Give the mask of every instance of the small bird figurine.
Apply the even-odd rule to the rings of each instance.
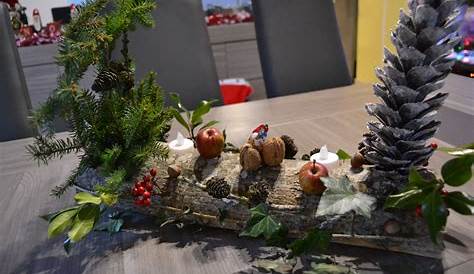
[[[269,130],[268,124],[261,124],[251,132],[253,133],[251,134],[250,139],[254,141],[255,145],[261,145],[266,139],[268,134],[268,130]]]

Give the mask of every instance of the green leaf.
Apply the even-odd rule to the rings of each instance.
[[[269,259],[260,259],[256,260],[253,264],[254,267],[261,271],[273,273],[279,273],[283,274],[288,273],[292,273],[294,267],[296,263],[296,259],[292,258],[293,259],[288,259],[281,257],[273,260]]]
[[[460,186],[468,182],[472,176],[472,171],[471,167],[473,164],[473,157],[470,157],[470,155],[466,155],[461,157],[452,159],[447,162],[442,166],[441,173],[444,180],[446,184],[453,186]]]
[[[336,153],[339,157],[340,160],[350,160],[351,158],[350,154],[349,154],[345,151],[341,149],[339,149]]]
[[[311,264],[312,270],[302,272],[305,274],[355,274],[357,273],[350,268],[346,266],[334,264],[319,263],[317,264],[313,263]]]
[[[423,216],[427,223],[431,239],[434,243],[438,243],[438,238],[439,232],[443,229],[446,224],[447,218],[447,211],[440,193],[436,189],[430,193],[424,200],[422,204],[422,210]]]
[[[219,121],[213,120],[209,122],[204,125],[200,128],[200,130],[208,128],[213,126],[218,123],[219,123]]]
[[[247,236],[256,238],[263,235],[267,239],[269,239],[282,228],[281,223],[275,221],[272,217],[268,215],[268,211],[265,205],[262,203],[251,209],[250,208],[251,216],[247,224],[247,228],[238,235],[241,236]]]
[[[60,234],[70,227],[71,226],[76,215],[78,211],[78,207],[73,207],[64,210],[60,212],[54,217],[50,220],[50,223],[48,229],[48,238],[51,238],[56,236]]]
[[[100,193],[100,198],[104,204],[106,204],[108,206],[112,206],[118,202],[118,195],[112,194],[108,194],[102,193],[101,195]]]
[[[181,100],[179,94],[175,93],[170,93],[170,98],[173,102],[179,109],[182,112],[188,112],[188,110],[182,105]]]
[[[96,226],[94,230],[99,231],[107,231],[111,234],[119,232],[123,226],[124,220],[120,218],[121,219],[111,219],[108,221],[100,224]]]
[[[68,233],[69,238],[70,238],[72,243],[78,242],[90,232],[99,218],[100,214],[100,209],[99,205],[93,204],[84,204],[79,210],[74,220],[73,225],[71,229]]]
[[[453,147],[455,148],[447,147],[441,147],[437,149],[444,152],[446,152],[451,155],[458,156],[466,155],[471,154],[471,155],[474,154],[474,143],[466,145],[465,145],[461,147]]]
[[[426,186],[429,182],[425,180],[417,170],[416,168],[412,168],[410,169],[409,178],[409,182],[405,189],[407,190],[411,189],[422,188]]]
[[[266,216],[253,226],[249,228],[248,228],[241,233],[240,236],[247,236],[251,237],[256,238],[263,235],[266,239],[268,239],[281,228],[281,224],[276,222],[271,216]]]
[[[280,228],[267,239],[266,240],[266,245],[271,246],[275,246],[279,247],[286,248],[288,241],[288,229],[286,226],[282,225],[281,224]]]
[[[100,197],[98,197],[86,192],[80,192],[74,196],[74,198],[78,204],[83,204],[90,203],[98,205],[101,204],[102,201]]]
[[[188,131],[190,131],[190,128],[188,124],[182,116],[180,112],[179,111],[175,109],[171,109],[171,111],[175,119]]]
[[[324,231],[316,229],[312,229],[303,239],[299,239],[290,244],[289,247],[293,254],[294,255],[298,256],[305,253],[309,253],[315,251],[324,252],[328,247],[332,237],[331,233]]]
[[[457,191],[453,191],[455,192],[449,192],[447,196],[444,197],[444,203],[445,201],[447,207],[452,209],[461,214],[466,215],[473,215],[474,213],[474,197],[470,196],[469,194]]]
[[[194,126],[195,126],[203,121],[202,116],[206,114],[210,111],[212,104],[216,102],[217,100],[208,101],[204,100],[200,102],[200,103],[194,111],[193,111],[191,120],[191,124]]]
[[[427,194],[425,193],[424,193],[422,189],[412,189],[407,191],[399,193],[400,194],[391,195],[386,199],[384,207],[387,208],[414,209],[418,205],[425,199]]]
[[[323,177],[321,179],[327,188],[321,197],[317,210],[316,216],[331,215],[341,215],[353,210],[357,214],[365,216],[369,218],[375,202],[375,198],[363,193],[355,191],[352,187],[351,183],[348,178],[345,176],[337,180],[330,177]]]
[[[66,239],[63,243],[63,247],[66,253],[69,254],[71,249],[73,245],[71,242],[70,238],[66,238]]]

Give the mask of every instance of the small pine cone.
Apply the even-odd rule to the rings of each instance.
[[[206,192],[211,196],[215,198],[220,199],[228,197],[230,194],[231,186],[226,182],[224,178],[217,177],[213,177],[207,181],[206,184]]]
[[[315,154],[320,152],[320,148],[316,148],[318,147],[314,148],[314,149],[310,151],[309,155],[311,156]]]
[[[251,204],[255,204],[254,205],[265,202],[268,196],[270,189],[270,185],[266,182],[258,182],[255,184],[253,184],[249,187],[247,196]]]
[[[113,89],[117,84],[119,80],[119,77],[114,71],[105,69],[100,72],[97,76],[92,86],[92,90],[96,92],[102,92]]]
[[[297,154],[298,150],[297,146],[295,145],[294,141],[290,136],[286,135],[282,135],[280,138],[282,139],[285,144],[285,159],[293,159],[296,154]]]

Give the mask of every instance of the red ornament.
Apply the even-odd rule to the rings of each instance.
[[[150,169],[150,172],[149,172],[152,177],[155,177],[157,174],[157,168],[156,167],[152,167],[154,168]]]
[[[435,150],[439,147],[438,146],[437,143],[434,142],[430,144],[431,148]]]
[[[144,199],[147,199],[151,197],[151,193],[149,191],[145,191],[142,196],[143,196]]]
[[[422,212],[422,208],[421,205],[418,205],[415,210],[416,214],[417,217],[421,217],[423,216]]]
[[[134,203],[136,204],[134,205],[141,206],[144,204],[144,200],[142,199],[136,199]]]
[[[441,188],[440,193],[442,196],[447,196],[449,193],[447,190],[443,189],[442,190]]]
[[[145,191],[145,188],[142,186],[141,185],[138,189],[138,193],[139,195],[143,195]]]

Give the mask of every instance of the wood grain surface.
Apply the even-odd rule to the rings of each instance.
[[[59,200],[49,196],[49,190],[64,180],[78,160],[72,156],[54,161],[48,166],[39,167],[26,155],[24,147],[32,139],[23,139],[0,144],[0,273],[161,273],[165,274],[196,273],[258,273],[251,265],[252,260],[264,252],[261,240],[239,238],[235,233],[220,230],[191,226],[180,230],[171,226],[160,231],[150,219],[143,218],[136,220],[122,232],[112,236],[95,231],[85,240],[76,245],[70,255],[66,255],[62,248],[62,238],[47,239],[47,223],[37,216],[72,204],[72,190]],[[215,108],[208,117],[220,120],[219,128],[227,128],[229,139],[238,146],[245,141],[250,131],[259,123],[266,122],[270,125],[270,135],[287,134],[293,136],[300,149],[299,156],[315,147],[325,144],[332,150],[340,148],[353,153],[363,133],[368,119],[363,107],[366,102],[375,100],[369,85],[356,84],[352,86]],[[474,218],[465,218],[451,211],[445,239],[446,246],[442,260],[436,260],[375,250],[337,245],[331,245],[329,252],[339,261],[355,266],[360,273],[442,273],[444,269],[448,273],[471,273],[474,260]],[[431,159],[430,165],[437,171],[448,157],[438,152]],[[464,191],[474,194],[473,183],[461,187]],[[171,134],[172,138],[179,128],[174,125]],[[438,139],[440,146],[449,144]]]

